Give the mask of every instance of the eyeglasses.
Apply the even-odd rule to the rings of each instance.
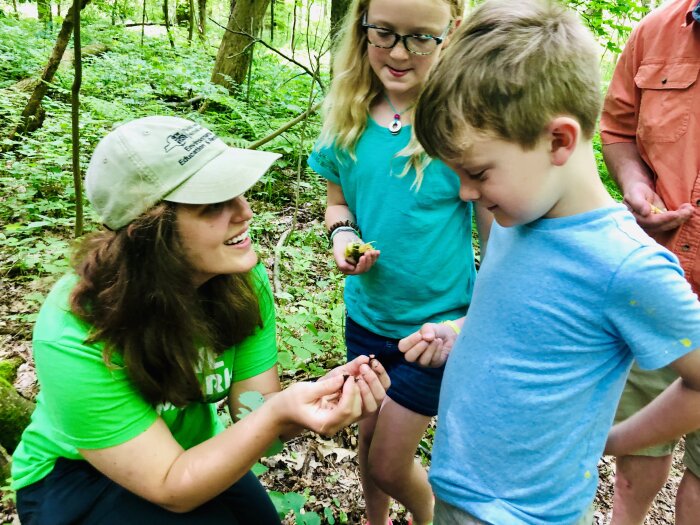
[[[436,36],[428,34],[417,34],[401,35],[389,29],[370,24],[366,22],[367,14],[365,13],[362,20],[362,28],[366,31],[368,43],[375,47],[383,49],[392,49],[401,40],[407,51],[416,55],[429,55],[433,53],[444,40],[451,27],[451,22],[440,36]]]

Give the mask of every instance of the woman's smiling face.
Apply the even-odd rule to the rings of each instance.
[[[257,263],[257,255],[253,249],[252,242],[249,236],[249,222],[253,215],[246,200],[242,195],[227,201],[213,204],[203,205],[177,204],[177,224],[179,236],[188,261],[194,270],[193,283],[198,287],[216,275],[239,273],[244,273],[252,269]]]

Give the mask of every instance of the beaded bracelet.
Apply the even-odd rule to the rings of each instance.
[[[334,230],[331,234],[329,240],[332,247],[333,243],[333,240],[336,235],[337,234],[343,232],[351,232],[358,236],[359,238],[359,233],[354,228],[347,226],[342,226],[344,227],[339,227]]]
[[[329,240],[332,240],[332,236],[335,230],[342,227],[350,228],[357,233],[358,237],[362,238],[361,237],[361,233],[359,228],[357,224],[356,224],[350,220],[343,221],[339,221],[331,225],[328,230],[327,233]]]

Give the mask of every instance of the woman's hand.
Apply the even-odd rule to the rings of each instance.
[[[390,379],[386,371],[380,362],[376,359],[370,359],[367,355],[362,355],[341,366],[334,368],[318,381],[324,381],[337,376],[350,376],[354,378],[359,389],[362,400],[362,418],[376,411],[381,405],[391,384]]]
[[[310,382],[301,382],[293,384],[271,399],[265,404],[272,404],[280,420],[288,422],[326,436],[332,435],[361,418],[363,398],[359,388],[352,376],[348,377],[339,375],[322,381]]]
[[[422,366],[427,367],[439,367],[444,365],[452,349],[458,334],[452,327],[444,323],[427,323],[422,326],[420,330],[400,340],[398,346],[399,350],[405,354],[405,359],[410,362],[416,362]],[[461,325],[464,320],[458,320],[454,323]]]

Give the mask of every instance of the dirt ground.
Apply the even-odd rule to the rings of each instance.
[[[363,522],[364,503],[360,487],[356,453],[356,427],[351,427],[328,440],[307,433],[290,442],[281,454],[261,460],[268,469],[260,478],[270,490],[282,492],[295,492],[305,495],[306,501],[305,509],[323,516],[325,508],[330,508],[336,523],[359,524]],[[36,384],[31,356],[28,331],[30,326],[25,298],[35,291],[45,292],[49,284],[39,279],[22,286],[9,279],[2,279],[0,289],[0,359],[18,356],[25,362],[20,366],[15,386],[24,397],[33,398],[36,394]],[[682,450],[677,450],[674,459],[674,466],[671,477],[657,498],[646,522],[647,525],[674,524],[673,502],[677,485],[680,480]],[[596,499],[596,525],[604,525],[610,522],[614,465],[609,457],[600,462],[599,469],[601,480]],[[0,523],[18,523],[12,503],[0,492]],[[405,510],[396,503],[392,508],[392,520],[397,525],[406,523]],[[285,522],[290,525],[296,522],[291,516]]]

